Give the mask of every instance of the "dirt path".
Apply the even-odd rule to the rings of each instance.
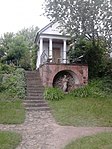
[[[107,127],[80,127],[64,126],[60,126],[57,124],[56,123],[51,113],[50,112],[38,111],[34,111],[30,112],[27,112],[26,114],[26,118],[24,123],[20,125],[4,125],[0,124],[0,130],[7,130],[14,131],[18,132],[22,134],[23,139],[21,143],[17,148],[18,149],[61,149],[72,140],[73,140],[80,137],[95,134],[101,132],[108,131],[112,131],[112,126],[111,128]]]

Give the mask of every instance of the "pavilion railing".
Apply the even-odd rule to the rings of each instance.
[[[41,65],[45,64],[46,63],[52,63],[50,62],[58,64],[64,63],[67,64],[69,63],[69,60],[68,59],[58,58],[54,59],[56,58],[49,58],[48,53],[47,54],[45,50],[44,50],[41,56],[40,61]]]
[[[48,60],[48,55],[45,50],[44,50],[41,56],[40,61],[41,65],[45,64]]]

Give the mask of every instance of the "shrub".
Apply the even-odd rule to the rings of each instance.
[[[24,98],[25,96],[25,81],[24,70],[20,68],[19,68],[17,69],[16,69],[14,73],[10,74],[3,74],[2,85],[1,85],[4,90],[1,90],[5,93],[3,94],[7,94],[9,99],[10,97],[15,98]]]
[[[1,84],[3,79],[3,75],[1,73],[0,75],[0,84]]]
[[[112,92],[112,80],[110,76],[109,77],[105,77],[102,81],[102,83],[101,87],[102,91],[103,91],[108,94],[111,94]]]
[[[15,74],[17,78],[16,86],[17,92],[17,96],[20,98],[24,98],[25,96],[25,91],[26,93],[25,87],[26,89],[25,76],[25,70],[21,68],[17,68],[19,69],[16,69]]]
[[[89,88],[87,85],[86,87],[84,87],[78,88],[71,92],[70,94],[71,94],[75,97],[88,97],[90,93]]]
[[[6,74],[14,72],[15,69],[17,69],[13,66],[5,64],[0,63],[0,74],[3,74],[8,73]]]
[[[102,78],[104,79],[99,79],[91,80],[88,85],[74,90],[75,91],[72,91],[69,93],[75,97],[96,97],[94,98],[99,97],[107,97],[112,96],[112,82],[111,78]]]
[[[63,90],[62,92],[59,88],[55,88],[49,87],[51,88],[46,88],[44,94],[44,98],[48,100],[60,100],[64,98],[64,95]]]
[[[90,81],[88,85],[90,94],[90,97],[105,97],[106,96],[105,91],[104,93],[101,89],[102,84],[102,80],[100,79],[94,79]]]
[[[4,75],[0,74],[0,92],[4,90],[4,88],[2,84],[3,80],[3,76]]]
[[[19,66],[26,70],[31,70],[30,59],[28,59],[28,55],[26,58],[26,55],[23,59],[22,57],[19,63],[21,65]]]

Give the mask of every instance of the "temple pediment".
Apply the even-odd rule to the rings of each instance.
[[[53,23],[55,22],[52,22],[50,23],[39,31],[38,33],[39,35],[43,34],[52,35],[60,35],[64,36],[62,35],[68,36],[70,35],[68,34],[65,35],[64,30],[62,32],[62,28],[61,28],[59,23],[57,22]]]

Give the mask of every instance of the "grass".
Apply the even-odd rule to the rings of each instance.
[[[96,135],[84,137],[80,139],[78,139],[75,141],[66,146],[64,149],[112,149],[112,132],[108,133],[101,133]]]
[[[79,126],[94,126],[105,127],[103,126],[111,127],[112,125],[112,99],[98,98],[73,98],[73,96],[67,95],[66,96],[64,100],[54,101],[48,101],[50,108],[51,106],[52,112],[55,118],[60,125],[64,125]]]
[[[0,149],[14,149],[18,146],[22,139],[21,135],[13,132],[0,132]]]
[[[25,116],[25,110],[22,103],[22,99],[26,98],[25,97],[25,74],[24,76],[25,71],[23,69],[19,68],[17,68],[17,69],[8,65],[1,64],[0,67],[1,71],[0,72],[0,123],[3,124],[19,124],[24,122]]]
[[[20,100],[16,100],[12,101],[0,101],[0,123],[3,124],[19,124],[24,122],[25,116],[25,112],[24,108],[22,104],[22,101]]]

